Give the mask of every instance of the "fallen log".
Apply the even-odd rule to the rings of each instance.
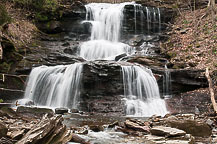
[[[211,99],[212,104],[215,112],[217,115],[217,105],[215,100],[214,89],[213,91],[213,86],[211,78],[209,74],[209,71],[207,67],[206,70],[205,75],[207,79],[209,84],[209,88]]]

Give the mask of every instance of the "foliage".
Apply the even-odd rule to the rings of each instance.
[[[37,10],[38,11],[42,10],[45,11],[55,11],[58,5],[58,1],[56,0],[14,0],[15,3],[19,5],[23,6],[27,8],[32,8]]]
[[[3,24],[8,22],[9,24],[11,22],[11,18],[8,13],[4,5],[0,4],[0,25],[4,25]]]
[[[3,99],[0,99],[0,103],[3,103],[4,102]]]
[[[56,12],[56,10],[57,10],[59,6],[58,4],[58,0],[12,0],[16,3],[15,4],[21,7],[23,7],[27,9],[30,9],[36,12],[35,13],[36,20],[41,21],[45,21],[49,20],[50,17],[55,16]]]

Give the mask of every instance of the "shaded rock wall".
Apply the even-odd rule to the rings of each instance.
[[[81,105],[81,110],[93,112],[104,113],[110,113],[123,114],[124,112],[124,104],[121,99],[123,98],[124,91],[123,86],[121,67],[118,63],[110,61],[109,62],[105,61],[96,61],[92,62],[86,62],[83,66],[83,81],[82,79],[83,87],[81,93],[81,100],[80,107]]]
[[[25,82],[27,78],[27,76],[25,75],[18,75],[2,74],[0,72],[0,99],[2,99],[7,102],[8,101],[10,101],[22,98],[24,95],[25,86]]]

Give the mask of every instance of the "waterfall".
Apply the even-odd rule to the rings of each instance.
[[[160,98],[159,90],[158,85],[155,78],[152,73],[151,70],[139,67],[140,66],[122,66],[123,79],[124,87],[124,95],[126,99],[126,114],[132,116],[152,116],[153,114],[162,115],[162,116],[166,114],[167,112],[166,106],[164,100]]]
[[[140,33],[142,33],[144,32],[143,28],[144,30],[144,24],[143,26],[144,21],[144,17],[145,19],[142,5],[138,4],[134,4],[134,21],[135,29],[134,27],[135,31],[134,29],[136,35],[138,31],[137,26],[137,19],[140,20],[141,26],[140,25],[141,29]],[[140,18],[137,18],[138,17]]]
[[[170,72],[167,67],[167,65],[165,65],[165,73],[163,79],[163,93],[164,97],[170,97],[171,95],[171,76]]]
[[[158,32],[161,32],[161,15],[160,8],[157,8],[158,14],[158,18],[159,28]]]
[[[116,56],[124,53],[131,54],[135,51],[135,49],[126,44],[120,42],[121,29],[122,25],[124,7],[129,4],[134,6],[134,15],[135,33],[141,29],[139,26],[142,26],[142,30],[140,33],[143,33],[143,22],[145,18],[144,10],[142,6],[133,2],[129,2],[125,3],[116,4],[102,3],[92,3],[85,5],[86,9],[86,20],[81,23],[91,23],[91,33],[90,40],[82,43],[79,48],[78,55],[89,61],[92,60],[114,60]],[[30,74],[25,93],[25,98],[29,98],[39,105],[43,105],[57,107],[78,108],[80,95],[83,65],[79,63],[69,65],[47,66],[41,66],[33,69]],[[126,114],[132,116],[150,116],[154,114],[163,115],[167,113],[165,102],[160,98],[159,89],[156,80],[151,71],[151,70],[137,66],[122,66],[122,70],[124,90],[124,94],[126,102]],[[147,26],[148,30],[151,30],[152,23],[157,21],[160,23],[160,9],[153,9],[154,13],[152,13],[151,8],[146,7]],[[149,55],[150,53],[148,48],[152,46],[149,42],[145,42],[141,46],[144,50],[144,55]],[[142,24],[138,24],[137,20],[141,20]]]
[[[124,6],[128,4],[135,4],[132,2],[128,2],[119,4],[99,3],[92,3],[85,5],[86,9],[86,20],[82,23],[86,22],[91,23],[92,26],[91,31],[91,40],[83,43],[80,47],[79,55],[85,59],[88,60],[105,59],[107,60],[114,59],[114,57],[123,53],[131,53],[132,49],[129,45],[119,42],[120,34],[120,30],[122,23]]]
[[[161,13],[160,8],[153,8],[147,7],[145,8],[146,12],[146,17],[147,25],[148,33],[149,35],[153,27],[152,28],[152,24],[154,26],[156,26],[156,23],[158,23],[158,30],[156,31],[154,29],[154,32],[159,32],[161,31]]]
[[[28,98],[34,101],[36,104],[41,105],[56,107],[61,107],[76,108],[77,106],[80,93],[81,80],[82,76],[82,64],[80,63],[74,63],[76,64],[67,65],[49,66],[51,67],[45,66],[41,66],[33,69],[30,74],[27,86],[25,92],[25,98]]]

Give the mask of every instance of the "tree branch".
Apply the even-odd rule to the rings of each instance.
[[[211,99],[211,100],[215,113],[217,113],[217,105],[215,99],[213,87],[211,77],[210,77],[208,68],[206,68],[206,70],[205,75],[207,79],[209,84],[209,88]]]

